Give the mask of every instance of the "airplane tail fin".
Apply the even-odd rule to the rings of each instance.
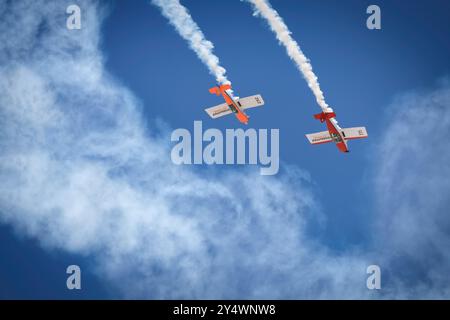
[[[231,89],[231,85],[229,84],[223,84],[225,85],[220,85],[220,89],[224,91],[227,90]]]
[[[336,117],[336,115],[331,108],[328,108],[327,112],[324,112],[317,114],[314,115],[314,118],[323,122],[328,119],[330,119]]]
[[[225,85],[216,86],[212,88],[209,89],[209,91],[211,94],[215,94],[219,96],[221,93],[221,91],[223,91],[231,89],[231,85],[227,84],[223,84]]]

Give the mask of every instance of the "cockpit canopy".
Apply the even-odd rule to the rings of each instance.
[[[342,139],[340,135],[336,133],[331,133],[331,137],[333,140],[333,141],[337,143],[342,142]]]

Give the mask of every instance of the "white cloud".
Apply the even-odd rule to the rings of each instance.
[[[128,297],[179,298],[372,298],[365,287],[367,265],[371,264],[364,253],[345,252],[338,256],[304,234],[310,218],[321,212],[303,171],[290,167],[285,174],[274,177],[260,176],[257,171],[197,172],[186,167],[176,167],[170,161],[169,139],[160,139],[161,132],[154,126],[148,127],[142,121],[139,101],[104,69],[102,54],[98,47],[103,10],[90,1],[80,1],[84,18],[82,31],[65,30],[65,8],[60,1],[29,1],[0,3],[0,54],[0,219],[40,242],[43,246],[83,255],[96,266],[98,274]],[[377,253],[387,265],[395,266],[397,253],[409,254],[413,259],[427,256],[414,254],[419,247],[421,253],[436,249],[447,267],[448,222],[446,213],[448,159],[445,139],[448,131],[448,89],[438,94],[418,99],[406,111],[403,102],[380,147],[378,194],[382,216],[379,224],[389,224],[392,229],[381,229],[379,240],[386,250]],[[409,287],[397,273],[391,292],[397,296],[408,290],[417,297],[444,293],[433,286],[417,283]],[[440,281],[446,277],[443,269],[436,267],[427,274],[430,281]],[[441,138],[424,145],[435,135]],[[431,107],[423,101],[434,101]]]
[[[450,86],[448,81],[443,81],[438,88],[429,92],[411,93],[399,97],[390,108],[389,120],[378,148],[375,169],[376,179],[375,184],[379,215],[376,245],[384,259],[389,261],[391,275],[397,295],[409,297],[450,297],[449,271],[450,267],[450,218],[449,214],[450,198],[450,153],[448,139],[450,135]]]

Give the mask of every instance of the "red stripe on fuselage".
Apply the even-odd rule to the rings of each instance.
[[[334,134],[338,135],[341,139],[343,141],[337,142],[333,139],[334,143],[335,142],[338,149],[343,152],[349,152],[348,148],[345,142],[341,132],[338,131],[338,130],[330,120],[331,119],[326,119],[326,122],[328,130],[331,136],[333,137],[333,133]]]
[[[247,115],[242,111],[234,100],[234,99],[231,98],[225,90],[221,90],[223,96],[225,100],[228,105],[233,105],[233,106],[237,111],[237,113],[235,113],[236,118],[242,123],[247,124],[249,119]]]

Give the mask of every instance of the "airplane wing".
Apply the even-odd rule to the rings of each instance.
[[[205,110],[211,118],[216,118],[224,116],[232,113],[232,112],[226,103],[224,103],[219,105],[205,109]]]
[[[310,134],[306,134],[306,136],[311,144],[318,144],[327,143],[332,141],[332,139],[328,131],[321,131],[323,132],[319,132]]]
[[[344,135],[345,140],[357,139],[369,137],[365,127],[355,127],[353,128],[346,128],[342,129],[343,137]]]
[[[264,101],[261,95],[254,95],[252,96],[251,96],[239,99],[238,102],[239,107],[244,110],[247,109],[255,107],[259,107],[263,105],[264,105]]]

